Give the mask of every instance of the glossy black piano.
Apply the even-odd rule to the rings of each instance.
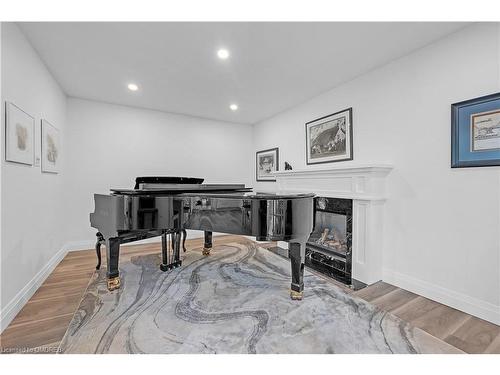
[[[94,194],[95,212],[90,214],[91,226],[98,230],[96,249],[98,256],[98,268],[100,264],[100,246],[105,243],[106,249],[108,290],[120,288],[119,265],[120,244],[162,235],[162,259],[161,270],[165,271],[181,265],[180,247],[182,234],[188,229],[205,231],[203,254],[209,256],[212,245],[212,232],[218,232],[256,237],[257,241],[285,241],[289,243],[292,276],[290,296],[294,299],[302,299],[303,291],[303,277],[305,258],[305,244],[313,228],[313,202],[314,194],[262,193],[254,192],[243,185],[227,184],[202,184],[203,180],[183,177],[138,177],[134,189],[111,189],[110,194]]]

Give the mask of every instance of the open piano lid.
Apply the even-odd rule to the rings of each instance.
[[[248,192],[252,190],[251,188],[246,188],[244,184],[201,184],[205,180],[201,178],[183,177],[169,176],[152,176],[148,177],[137,177],[134,189],[110,189],[113,194],[132,195],[144,195],[167,194],[177,194],[195,192],[216,193],[239,192]]]
[[[142,177],[136,177],[134,189],[138,189],[148,187],[154,187],[154,185],[163,184],[202,184],[204,180],[203,178],[184,177],[172,176],[144,176]]]

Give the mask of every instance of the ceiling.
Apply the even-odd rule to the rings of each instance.
[[[430,43],[465,26],[463,23],[141,23],[18,23],[21,28],[66,93],[70,96],[232,122],[253,124],[294,106],[374,68]],[[231,54],[227,60],[218,59],[216,51],[220,48],[227,48]],[[129,82],[137,83],[139,90],[134,92],[126,89]],[[237,103],[239,108],[236,112],[229,109],[230,103]]]

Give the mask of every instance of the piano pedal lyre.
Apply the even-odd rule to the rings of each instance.
[[[119,276],[111,278],[109,278],[107,280],[107,287],[109,291],[112,291],[116,289],[119,289],[121,284],[121,281]]]

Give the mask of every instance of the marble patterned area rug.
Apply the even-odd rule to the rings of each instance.
[[[325,279],[307,271],[305,275],[305,293],[303,301],[293,301],[289,298],[290,268],[289,261],[249,241],[214,247],[210,256],[206,257],[195,251],[185,252],[182,267],[166,273],[159,271],[160,254],[137,256],[121,263],[122,288],[112,292],[107,292],[104,270],[95,273],[60,345],[61,352],[66,353],[452,353],[458,350],[364,301],[349,294]]]

